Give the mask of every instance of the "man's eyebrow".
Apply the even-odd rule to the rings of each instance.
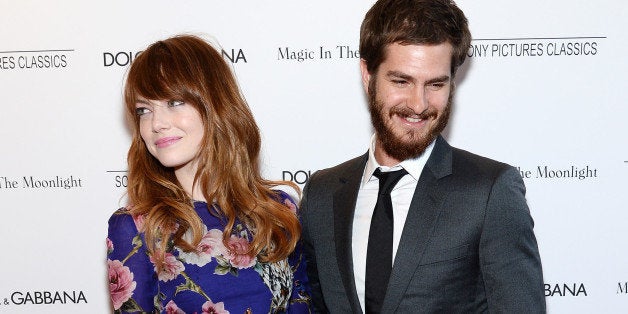
[[[407,74],[400,71],[388,71],[386,74],[387,77],[392,78],[397,78],[405,80],[412,82],[416,81],[413,77]],[[448,75],[443,75],[438,77],[430,79],[425,82],[425,84],[429,85],[429,84],[446,82],[450,80],[450,76]]]
[[[396,71],[393,70],[386,72],[386,76],[390,78],[395,77],[393,78],[398,78],[413,82],[414,80],[415,79],[411,76],[400,71]]]

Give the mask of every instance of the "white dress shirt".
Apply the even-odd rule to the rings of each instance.
[[[393,263],[413,195],[422,171],[433,149],[434,141],[426,148],[425,152],[416,158],[404,161],[392,167],[383,166],[379,165],[374,156],[375,144],[375,134],[371,138],[367,163],[363,175],[357,198],[352,231],[352,245],[354,274],[357,293],[363,313],[365,310],[365,291],[366,259],[371,219],[377,199],[379,184],[378,178],[372,175],[378,167],[383,172],[405,169],[410,174],[402,177],[391,192],[394,224],[393,229]]]

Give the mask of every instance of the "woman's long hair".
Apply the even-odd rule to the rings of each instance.
[[[261,144],[260,133],[249,108],[241,93],[231,70],[219,52],[202,39],[191,35],[181,35],[154,43],[138,55],[130,67],[124,91],[127,115],[132,123],[133,138],[128,154],[128,192],[131,214],[144,217],[143,230],[149,251],[168,251],[168,241],[185,251],[194,251],[203,236],[203,223],[194,210],[191,196],[186,193],[179,184],[172,168],[162,166],[159,161],[150,154],[139,133],[139,118],[136,114],[136,103],[139,98],[158,100],[181,100],[197,108],[204,125],[204,136],[197,158],[198,169],[193,182],[199,185],[212,213],[224,219],[226,224],[223,234],[225,244],[231,233],[237,218],[246,223],[254,235],[249,252],[237,252],[259,257],[261,261],[277,261],[285,258],[293,251],[300,234],[300,226],[296,215],[285,205],[279,202],[277,192],[270,189],[280,184],[287,184],[298,189],[292,182],[264,180],[260,174],[259,156]],[[187,231],[192,233],[192,241],[188,242],[182,238]],[[212,207],[212,203],[218,205],[218,209]]]

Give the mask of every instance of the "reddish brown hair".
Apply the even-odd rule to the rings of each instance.
[[[471,36],[466,17],[453,1],[447,0],[380,0],[375,3],[367,13],[361,26],[359,55],[366,62],[368,73],[375,73],[380,65],[385,59],[385,48],[392,43],[420,45],[433,45],[448,42],[453,46],[453,51],[451,65],[451,73],[453,78],[458,67],[464,63],[471,41]]]
[[[277,261],[286,257],[293,251],[300,234],[300,226],[296,215],[285,205],[277,202],[277,192],[270,189],[280,184],[287,184],[299,189],[291,182],[265,180],[261,177],[259,158],[261,143],[260,133],[249,107],[241,94],[233,73],[219,52],[201,38],[189,35],[182,35],[159,41],[151,45],[136,57],[129,70],[124,91],[127,115],[132,123],[133,138],[128,154],[128,194],[132,215],[145,215],[144,230],[149,251],[160,249],[165,252],[169,241],[185,251],[193,251],[203,236],[203,224],[193,208],[192,200],[177,181],[173,169],[162,166],[148,151],[139,133],[139,118],[136,114],[136,103],[139,98],[158,100],[181,100],[193,106],[198,110],[204,124],[204,136],[198,155],[198,168],[193,181],[200,186],[205,199],[218,205],[219,210],[208,208],[214,214],[226,219],[226,227],[223,234],[223,241],[227,240],[237,218],[246,223],[254,234],[249,255],[258,257],[263,261]],[[187,242],[182,237],[187,231],[192,233],[192,242]]]

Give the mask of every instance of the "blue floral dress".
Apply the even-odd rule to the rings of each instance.
[[[225,222],[211,213],[206,202],[195,202],[194,207],[205,226],[205,233],[195,252],[184,252],[175,246],[167,252],[156,252],[148,254],[143,233],[138,232],[143,222],[142,217],[133,217],[124,209],[119,210],[110,217],[107,242],[108,250],[108,269],[110,293],[115,313],[311,313],[310,296],[305,261],[300,243],[288,259],[273,263],[264,263],[239,252],[246,251],[252,236],[246,225],[237,220],[227,245],[223,244],[222,238]],[[296,205],[287,194],[280,192],[280,201],[296,211]],[[158,274],[154,263],[161,263],[162,269]]]

